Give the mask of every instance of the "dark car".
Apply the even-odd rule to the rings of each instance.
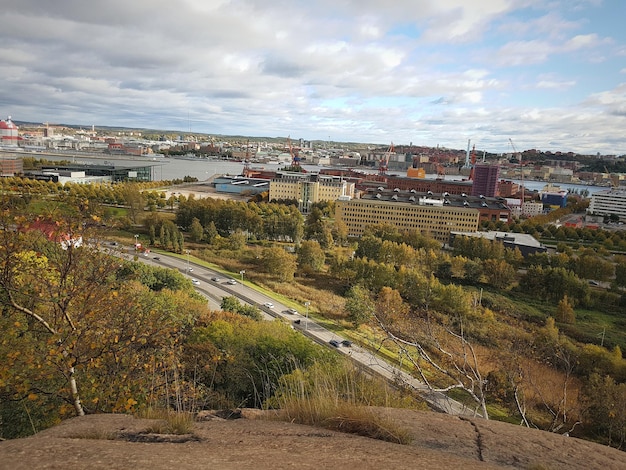
[[[352,342],[348,340],[343,340],[341,343],[342,345],[346,347],[350,347],[352,346]]]
[[[337,348],[341,347],[340,346],[340,345],[339,341],[335,340],[335,339],[329,341],[329,344]]]
[[[160,257],[156,256],[152,258],[154,259],[152,260],[156,260],[159,261],[160,259]]]

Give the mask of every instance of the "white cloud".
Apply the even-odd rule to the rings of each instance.
[[[542,142],[557,141],[555,135],[573,136],[565,144],[586,149],[595,135],[600,145],[626,150],[625,137],[616,138],[623,126],[623,91],[609,74],[595,84],[591,68],[580,66],[581,62],[603,61],[603,68],[613,64],[626,47],[616,39],[621,31],[611,31],[566,7],[534,0],[485,0],[471,5],[465,0],[320,0],[302,1],[220,0],[148,0],[93,2],[24,0],[6,5],[0,12],[0,104],[0,112],[24,120],[186,129],[191,121],[196,132],[262,135],[300,134],[307,139],[340,134],[344,139],[380,142],[417,140],[416,134],[430,143],[464,144],[465,134],[475,132],[495,146],[513,134],[539,147]],[[567,90],[571,102],[565,107],[553,107],[545,90]],[[575,5],[584,9],[605,7],[582,1]],[[626,73],[618,68],[613,75]]]

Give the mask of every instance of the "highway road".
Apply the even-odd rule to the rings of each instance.
[[[341,344],[344,338],[320,325],[305,314],[301,312],[291,313],[289,307],[258,291],[248,283],[242,283],[240,279],[235,279],[185,259],[159,254],[150,254],[146,256],[139,254],[138,259],[142,262],[175,269],[200,282],[194,287],[207,298],[211,309],[220,309],[222,296],[235,296],[241,301],[259,308],[266,319],[281,319],[291,324],[293,328],[319,344],[335,349],[338,353],[346,355],[360,367],[372,374],[380,376],[392,383],[401,382],[414,389],[432,408],[448,414],[470,416],[481,416],[479,409],[469,408],[439,392],[433,392],[423,383],[396,366],[375,355],[369,350],[356,345],[348,346]],[[122,249],[133,257],[135,254],[134,247]],[[334,347],[330,344],[333,339],[339,346]],[[271,302],[273,308],[263,305]],[[235,283],[229,285],[228,280]],[[218,281],[211,280],[218,277]]]

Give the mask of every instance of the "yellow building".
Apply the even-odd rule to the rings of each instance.
[[[451,231],[477,231],[479,227],[480,212],[478,208],[440,204],[432,198],[396,193],[383,194],[379,193],[359,199],[352,199],[342,198],[336,202],[336,220],[344,222],[348,229],[349,236],[357,237],[363,234],[365,227],[377,224],[390,224],[401,230],[415,230],[427,234],[442,243],[448,243]]]
[[[277,172],[275,177],[270,181],[269,192],[269,200],[293,200],[298,201],[299,209],[304,212],[308,212],[309,206],[314,203],[325,201],[334,201],[340,198],[345,197],[354,198],[355,187],[354,183],[345,181],[342,177],[312,173],[286,172]]]

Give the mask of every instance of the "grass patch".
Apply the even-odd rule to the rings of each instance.
[[[149,408],[138,414],[138,417],[147,419],[156,420],[148,427],[146,432],[158,434],[173,434],[178,435],[189,434],[193,432],[195,421],[194,414],[189,412],[177,412],[168,410]]]

